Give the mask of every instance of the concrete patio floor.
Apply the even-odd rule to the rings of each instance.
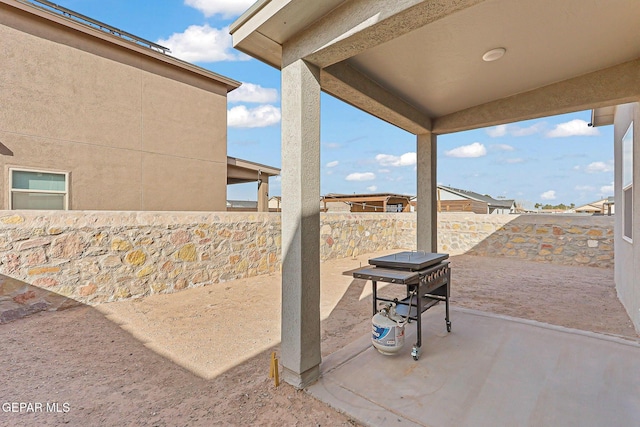
[[[383,356],[370,345],[370,337],[366,336],[323,359],[321,380],[307,389],[313,396],[371,426],[429,426],[433,427],[470,426],[631,426],[640,424],[640,343],[612,336],[577,330],[477,311],[452,307],[452,332],[447,334],[444,319],[444,308],[442,304],[424,313],[422,354],[417,362],[409,355],[415,339],[415,325],[409,325],[405,344],[400,353],[394,356]]]
[[[310,394],[363,424],[372,426],[411,425],[439,427],[478,426],[636,426],[640,417],[640,343],[621,304],[616,300],[611,270],[466,256],[451,257],[455,274],[452,280],[452,332],[447,334],[442,303],[423,313],[423,353],[417,362],[409,355],[415,339],[415,324],[407,326],[407,338],[401,354],[392,357],[380,355],[370,344],[371,283],[351,277],[350,271],[367,264],[369,259],[389,252],[328,261],[322,264],[321,302],[323,362],[321,380],[307,390]],[[277,350],[280,342],[280,274],[272,274],[145,298],[100,305],[97,309],[154,351],[203,378],[211,380],[267,351]],[[396,293],[395,287],[382,284],[379,291]],[[555,326],[521,318],[529,317],[566,326]]]

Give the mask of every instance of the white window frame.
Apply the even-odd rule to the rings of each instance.
[[[31,193],[54,194],[64,194],[64,210],[69,210],[69,179],[70,173],[67,171],[49,170],[25,168],[21,167],[9,167],[8,170],[9,180],[8,193],[9,210],[14,210],[13,203],[13,193]],[[59,175],[64,175],[65,179],[65,191],[45,190],[37,190],[13,189],[13,171],[18,172],[45,173]]]
[[[633,244],[633,191],[634,171],[633,167],[634,144],[634,124],[632,120],[621,141],[622,155],[622,193],[621,197],[622,205],[622,236],[625,241]],[[627,206],[626,197],[628,190],[631,195],[631,206]],[[629,226],[630,236],[626,235],[627,226]]]

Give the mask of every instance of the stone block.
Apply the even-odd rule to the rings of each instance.
[[[78,233],[74,233],[60,237],[53,241],[51,245],[50,256],[53,258],[64,258],[62,259],[78,258],[83,252],[86,246],[86,244]]]
[[[22,216],[18,215],[12,215],[8,216],[0,217],[0,221],[5,224],[16,224],[23,223],[25,220]]]
[[[146,255],[143,251],[139,250],[135,250],[128,253],[125,258],[126,263],[130,264],[131,265],[136,266],[144,264],[146,260]]]
[[[179,230],[172,233],[170,239],[171,243],[175,245],[182,245],[189,242],[191,239],[191,235],[185,230]]]
[[[31,239],[21,242],[16,245],[16,249],[19,251],[23,251],[34,248],[41,247],[48,245],[52,242],[47,238],[39,238],[37,239]]]
[[[27,274],[30,276],[46,274],[51,274],[58,273],[62,270],[61,269],[60,267],[55,266],[53,267],[38,267],[28,270]]]
[[[89,296],[93,294],[97,291],[98,288],[96,284],[92,283],[88,284],[90,285],[83,286],[79,288],[79,295],[84,297]]]
[[[122,265],[122,261],[119,255],[109,255],[104,258],[102,262],[102,265],[107,268],[117,267]]]
[[[114,251],[127,251],[133,248],[130,242],[126,240],[124,240],[120,238],[114,238],[111,243],[111,249]]]
[[[155,271],[155,266],[151,265],[149,265],[144,267],[136,273],[136,277],[141,278],[148,276],[154,273]]]
[[[188,287],[188,283],[185,278],[180,278],[175,282],[174,287],[175,290],[180,290],[184,289]]]

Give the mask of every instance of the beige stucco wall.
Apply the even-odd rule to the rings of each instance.
[[[226,86],[214,79],[197,76],[185,70],[76,30],[19,10],[0,2],[0,141],[12,154],[0,155],[3,180],[0,184],[0,207],[8,209],[8,168],[12,166],[66,172],[70,172],[70,209],[87,210],[226,210]]]
[[[615,184],[615,203],[618,208],[615,223],[615,251],[616,255],[615,272],[615,279],[618,295],[634,324],[636,330],[640,332],[640,247],[637,243],[640,238],[640,184],[637,179],[640,175],[640,103],[635,103],[616,106],[614,129]],[[624,209],[622,195],[622,139],[633,120],[634,127],[633,143],[634,147],[633,160],[633,233],[634,237],[633,243],[623,238],[623,225]]]

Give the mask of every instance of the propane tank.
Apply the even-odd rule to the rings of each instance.
[[[372,339],[373,346],[381,353],[387,355],[392,355],[398,352],[404,344],[404,331],[405,319],[396,313],[396,303],[391,303],[385,305],[380,311],[373,316],[372,323],[373,328]]]

